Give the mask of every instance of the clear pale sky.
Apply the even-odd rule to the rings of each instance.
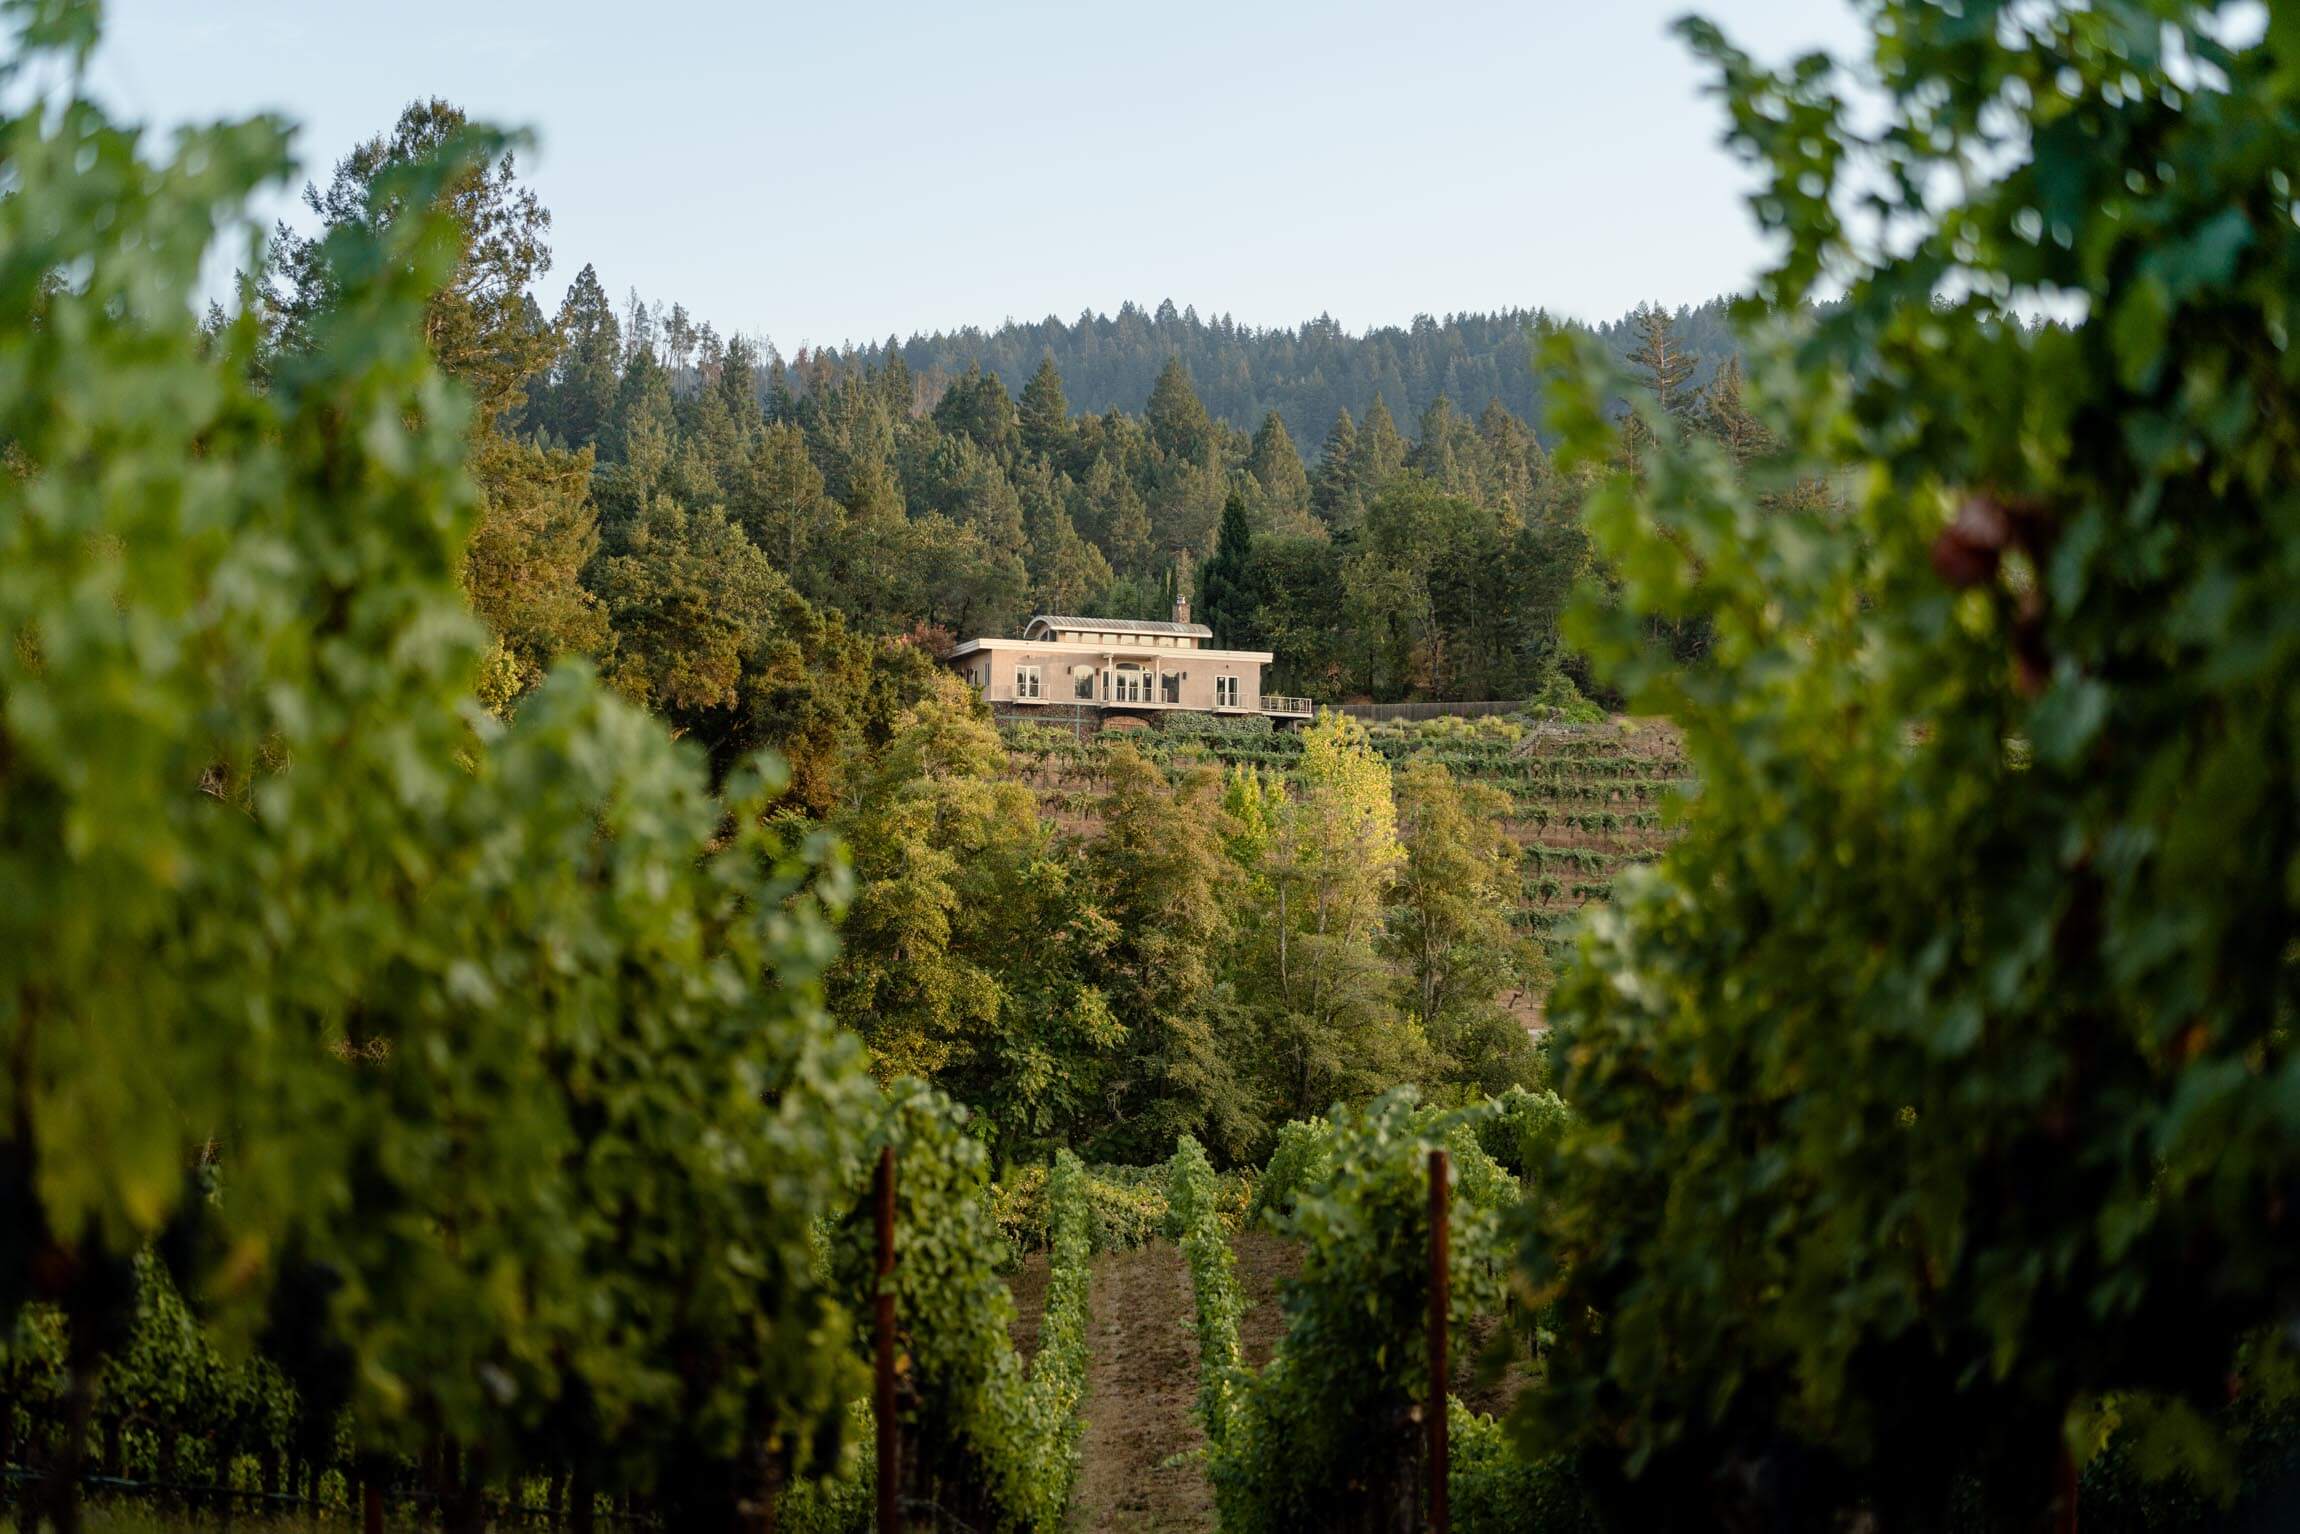
[[[1587,319],[1613,316],[1644,300],[1692,302],[1743,286],[1764,254],[1740,200],[1747,181],[1716,144],[1723,115],[1669,24],[1685,0],[1358,3],[946,4],[809,5],[677,0],[648,5],[529,0],[113,0],[94,83],[112,106],[155,127],[271,109],[298,121],[305,174],[321,180],[347,147],[386,128],[407,100],[432,93],[540,138],[523,170],[553,213],[554,268],[538,296],[550,307],[586,261],[619,300],[628,287],[784,348],[1173,300],[1258,325],[1292,324],[1327,310],[1351,330],[1452,311],[1538,305]],[[1845,0],[1712,0],[1702,9],[1761,58],[1858,41]]]

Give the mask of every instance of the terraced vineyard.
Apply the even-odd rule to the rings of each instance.
[[[1672,836],[1668,802],[1693,784],[1675,733],[1659,721],[1614,718],[1598,724],[1570,725],[1510,718],[1446,719],[1369,726],[1370,739],[1394,768],[1415,759],[1439,762],[1460,781],[1482,784],[1507,796],[1506,828],[1523,853],[1516,922],[1540,940],[1554,967],[1571,919],[1588,902],[1606,900],[1621,868],[1656,856]],[[1196,763],[1250,765],[1289,773],[1300,752],[1300,736],[1289,732],[1168,729],[1080,740],[1065,732],[1022,724],[1004,729],[1014,774],[1037,794],[1042,815],[1069,830],[1091,835],[1104,782],[1102,762],[1112,739],[1124,738],[1168,768]]]

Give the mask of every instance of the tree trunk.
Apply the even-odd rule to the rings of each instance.
[[[574,1534],[596,1534],[596,1496],[593,1467],[589,1458],[578,1458],[572,1469],[570,1489],[570,1526]]]
[[[97,1392],[98,1359],[93,1349],[75,1341],[64,1402],[63,1420],[50,1454],[49,1517],[56,1534],[81,1534],[81,1486],[88,1430]]]
[[[480,1534],[484,1527],[484,1490],[482,1478],[482,1456],[475,1451],[461,1457],[461,1473],[445,1476],[448,1499],[443,1505],[442,1525],[447,1534]],[[448,1466],[453,1470],[456,1456],[451,1445]]]

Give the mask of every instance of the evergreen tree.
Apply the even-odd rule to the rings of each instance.
[[[946,433],[961,435],[1002,464],[1013,462],[1021,448],[1016,407],[998,376],[972,364],[965,374],[951,384],[931,413],[934,424]]]
[[[1254,566],[1253,537],[1243,497],[1233,491],[1225,503],[1216,550],[1200,569],[1197,599],[1198,619],[1213,630],[1215,645],[1229,648],[1251,648],[1256,634],[1256,601],[1253,588]]]
[[[1077,533],[1066,511],[1057,505],[1032,532],[1028,566],[1033,573],[1031,605],[1035,611],[1066,614],[1086,612],[1098,601],[1113,581],[1111,568],[1100,552]]]
[[[549,396],[530,417],[565,446],[579,447],[597,444],[613,410],[621,379],[622,337],[612,304],[590,265],[586,264],[572,283],[560,309],[557,324],[564,345],[556,367],[552,370]]]
[[[1263,526],[1274,530],[1298,533],[1310,530],[1311,486],[1299,454],[1280,414],[1269,411],[1255,434],[1247,468],[1258,489],[1263,513]]]
[[[1478,432],[1483,444],[1487,471],[1482,495],[1491,504],[1507,506],[1522,520],[1534,511],[1537,489],[1547,481],[1549,469],[1546,455],[1532,432],[1497,400],[1490,402],[1479,418]]]
[[[916,379],[901,353],[895,337],[890,334],[883,350],[883,360],[877,376],[878,390],[890,414],[898,421],[910,419],[916,407]]]
[[[1417,437],[1406,454],[1406,466],[1421,474],[1441,489],[1456,493],[1460,491],[1464,474],[1458,439],[1463,429],[1460,417],[1446,396],[1441,393],[1423,413],[1417,429]]]
[[[747,447],[751,434],[762,418],[759,390],[758,349],[748,338],[738,334],[728,340],[715,384],[716,394],[740,442]]]
[[[1058,468],[1066,468],[1073,432],[1061,376],[1050,354],[1043,359],[1021,394],[1019,412],[1019,431],[1022,452],[1043,459]]]
[[[1107,547],[1109,562],[1120,574],[1139,577],[1149,573],[1154,555],[1150,524],[1145,504],[1129,485],[1121,485],[1118,502],[1113,514]]]
[[[1690,385],[1699,359],[1682,348],[1669,312],[1658,304],[1641,306],[1631,317],[1634,340],[1628,359],[1638,381],[1657,404],[1665,416],[1676,421],[1692,417],[1700,398]]]
[[[808,454],[803,433],[789,422],[767,425],[759,435],[727,507],[750,539],[803,591],[815,589],[801,572],[824,539],[833,533],[842,512],[828,497],[821,474]]]
[[[1348,409],[1339,410],[1323,442],[1312,492],[1312,507],[1323,524],[1333,532],[1355,527],[1362,518],[1363,503],[1357,483],[1357,431]]]
[[[736,703],[744,664],[776,602],[788,591],[785,583],[739,529],[715,508],[691,513],[666,496],[649,495],[621,540],[620,550],[601,561],[596,583],[616,632],[617,646],[606,675],[619,692],[688,726],[701,714],[730,710]]]
[[[485,685],[491,704],[506,710],[558,653],[588,653],[605,641],[596,606],[576,578],[597,545],[598,528],[573,457],[515,448],[506,434],[519,417],[528,381],[557,363],[562,341],[556,328],[537,325],[528,288],[549,266],[549,214],[519,178],[509,151],[475,163],[445,182],[428,211],[445,217],[458,237],[454,271],[426,299],[422,334],[438,366],[467,390],[473,403],[471,468],[483,505],[467,550],[466,591],[496,642]],[[326,192],[307,185],[303,199],[324,227],[308,237],[280,228],[268,258],[261,304],[275,349],[298,352],[312,345],[315,332],[358,274],[337,273],[330,266],[330,235],[353,230],[380,238],[411,211],[376,193],[395,176],[448,154],[470,128],[462,110],[433,98],[409,105],[388,135],[364,142],[338,163]]]
[[[430,295],[423,333],[436,362],[470,392],[476,409],[475,431],[487,431],[522,402],[527,380],[546,370],[560,351],[557,332],[530,324],[528,289],[550,267],[549,213],[518,179],[515,158],[508,150],[491,162],[472,165],[440,190],[432,209],[450,216],[461,238],[455,275]],[[380,234],[407,211],[374,196],[380,179],[438,157],[470,129],[465,113],[451,104],[435,98],[408,105],[388,135],[370,139],[338,162],[326,191],[307,184],[302,199],[323,226],[317,234],[301,235],[280,224],[267,256],[263,301],[276,344],[291,350],[308,345],[312,320],[335,304],[343,279],[328,267],[327,234],[350,225]]]
[[[1378,394],[1357,434],[1352,463],[1352,478],[1361,505],[1369,505],[1405,468],[1407,445],[1397,429],[1383,398]]]
[[[473,475],[488,487],[487,515],[473,529],[462,567],[463,586],[473,608],[486,622],[496,641],[481,682],[484,701],[500,711],[540,682],[553,660],[566,655],[599,655],[610,646],[609,624],[599,602],[580,581],[599,544],[598,520],[590,498],[591,450],[570,452],[491,434],[472,450]]]
[[[1157,377],[1146,406],[1146,425],[1151,443],[1171,465],[1199,465],[1211,460],[1216,439],[1214,426],[1193,386],[1188,369],[1178,356],[1169,357]]]
[[[1701,430],[1719,442],[1737,465],[1744,467],[1774,450],[1773,435],[1749,408],[1745,400],[1741,362],[1738,356],[1727,359],[1700,394],[1694,414]]]

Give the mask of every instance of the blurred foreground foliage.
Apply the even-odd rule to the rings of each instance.
[[[2289,346],[2300,277],[2292,147],[2300,142],[2300,30],[2282,6],[2261,45],[2225,45],[2237,9],[2153,0],[1938,6],[1891,0],[1863,8],[1874,40],[1864,85],[1824,57],[1764,70],[1700,22],[1684,26],[1731,114],[1730,141],[1762,179],[1752,207],[1784,252],[1751,308],[1750,385],[1777,452],[1747,477],[1641,399],[1642,460],[1593,492],[1587,525],[1622,583],[1623,610],[1586,603],[1573,631],[1641,708],[1674,716],[1702,781],[1683,842],[1594,917],[1551,1003],[1560,1091],[1573,1106],[1526,1258],[1562,1329],[1520,1423],[1529,1446],[1580,1445],[1593,1483],[1638,1527],[1826,1527],[1857,1506],[1889,1527],[2034,1526],[2119,1414],[2157,1467],[2225,1497],[2251,1422],[2272,1405],[2300,1295],[2300,1059],[2292,1049],[2300,879],[2300,359]],[[1602,359],[1557,342],[1565,463],[1611,462],[1613,382]],[[1712,664],[1680,670],[1636,642],[1641,621],[1706,623]],[[1834,474],[1843,505],[1769,501],[1762,487]]]
[[[465,468],[471,403],[427,351],[424,308],[461,256],[441,189],[502,154],[499,137],[466,128],[372,178],[375,213],[324,235],[329,300],[299,317],[309,344],[267,351],[255,312],[195,324],[201,260],[217,239],[255,241],[247,200],[288,174],[286,128],[266,119],[186,131],[160,157],[81,94],[95,6],[18,0],[0,118],[0,1004],[0,1337],[28,1305],[61,1306],[71,1350],[59,1441],[73,1469],[108,1353],[135,1335],[138,1254],[155,1250],[227,1348],[260,1340],[313,1414],[347,1409],[368,1452],[461,1451],[465,1479],[566,1460],[695,1515],[730,1507],[763,1479],[770,1444],[797,1465],[812,1434],[834,1435],[860,1375],[808,1236],[843,1200],[874,1089],[820,1003],[842,877],[821,849],[762,829],[780,769],[761,758],[711,794],[701,756],[573,665],[556,672],[505,727],[473,701],[487,637],[467,611],[458,573],[478,500]]]

